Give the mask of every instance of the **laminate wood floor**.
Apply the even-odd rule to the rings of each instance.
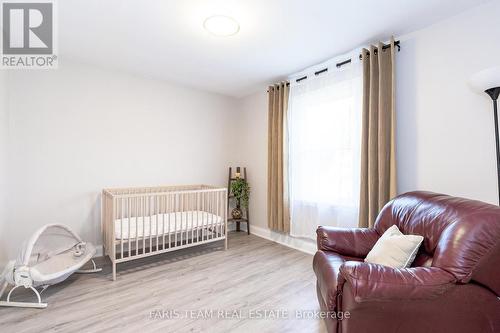
[[[103,272],[91,275],[75,274],[63,283],[51,287],[42,294],[43,300],[49,303],[47,309],[0,308],[0,333],[41,332],[229,332],[326,332],[322,320],[307,317],[319,310],[315,293],[315,279],[312,267],[312,256],[243,232],[229,234],[229,249],[224,252],[222,242],[214,243],[134,261],[118,265],[117,281],[111,281],[111,268],[107,260],[102,259],[97,262],[104,267]],[[12,300],[25,300],[29,293],[22,288],[13,295]]]

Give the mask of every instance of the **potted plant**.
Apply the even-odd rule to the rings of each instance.
[[[241,219],[243,215],[241,208],[247,208],[249,202],[250,188],[246,180],[241,178],[238,178],[231,183],[231,191],[236,201],[236,207],[232,210],[231,214],[234,219]]]

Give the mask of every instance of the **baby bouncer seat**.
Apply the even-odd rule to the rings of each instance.
[[[0,279],[0,298],[9,284],[15,285],[8,293],[6,301],[0,301],[0,306],[45,308],[48,303],[42,303],[40,294],[49,286],[63,281],[74,273],[92,273],[102,271],[96,265],[92,258],[96,252],[94,245],[87,242],[83,242],[81,238],[66,226],[58,224],[51,224],[40,228],[25,244],[17,260],[13,260],[8,263]],[[32,290],[36,295],[39,302],[18,302],[10,301],[11,294],[17,288],[22,286]],[[83,265],[89,261],[93,263],[93,268],[89,270],[79,270]],[[40,293],[35,287],[43,287]]]

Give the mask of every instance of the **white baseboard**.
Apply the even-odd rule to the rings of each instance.
[[[292,237],[292,236],[275,232],[267,228],[264,228],[252,225],[250,228],[250,233],[257,236],[280,244],[309,254],[313,254],[317,251],[315,242],[311,240],[299,238]]]

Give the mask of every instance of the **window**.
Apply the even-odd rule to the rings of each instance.
[[[359,62],[332,69],[316,77],[312,75],[307,79],[298,83],[292,82],[290,89],[288,120],[290,205],[291,209],[291,236],[314,238],[317,225],[328,225],[344,227],[355,227],[358,223],[360,163],[362,73],[361,66]]]

